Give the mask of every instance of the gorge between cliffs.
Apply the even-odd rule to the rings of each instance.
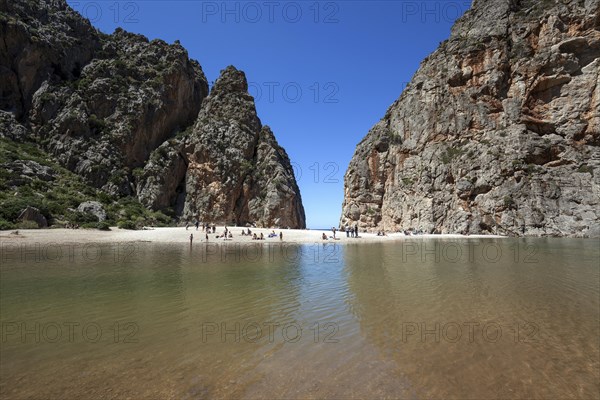
[[[201,1],[0,0],[0,400],[27,399],[252,399],[600,399],[600,47],[600,0]]]
[[[64,1],[20,0],[0,3],[1,59],[0,138],[2,157],[0,228],[81,224],[91,227],[102,222],[130,227],[202,221],[241,226],[306,228],[306,217],[298,183],[288,154],[277,142],[275,133],[259,119],[245,73],[231,66],[225,68],[210,89],[200,64],[191,58],[178,41],[173,44],[118,29],[112,34],[101,33]],[[454,25],[449,39],[424,60],[404,91],[356,148],[345,175],[340,227],[357,225],[362,231],[422,231],[426,233],[496,234],[515,236],[600,237],[600,14],[597,0],[574,1],[478,0]]]

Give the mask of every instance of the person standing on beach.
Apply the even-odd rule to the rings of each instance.
[[[349,230],[347,225],[344,225],[344,230],[346,234],[347,239],[349,236]]]
[[[333,238],[335,241],[336,237],[336,228],[334,227],[332,227]]]
[[[355,224],[354,229],[354,237],[357,238],[358,238],[358,228],[357,224]]]
[[[187,231],[189,227],[189,223],[187,222],[186,222],[185,228]]]
[[[199,227],[199,223],[200,224],[199,220],[196,220],[195,224],[196,230],[197,231]]]
[[[280,236],[280,241],[284,240],[283,239],[283,234],[280,230],[279,238]]]
[[[193,238],[193,234],[190,234],[190,246],[192,246]]]

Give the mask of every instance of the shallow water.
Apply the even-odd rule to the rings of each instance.
[[[0,367],[0,397],[4,399],[37,398],[184,398],[471,398],[598,398],[600,387],[599,321],[600,305],[600,241],[577,239],[532,239],[414,240],[404,242],[338,245],[232,246],[197,245],[193,247],[145,243],[60,246],[2,246],[0,277],[0,316],[2,327]]]

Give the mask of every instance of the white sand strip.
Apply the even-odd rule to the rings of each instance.
[[[25,242],[42,244],[49,243],[88,243],[143,242],[170,243],[189,243],[192,234],[194,243],[206,243],[206,233],[191,226],[188,230],[184,227],[150,228],[143,230],[125,230],[112,227],[110,231],[105,231],[81,229],[43,229],[19,230],[17,235],[14,230],[0,232],[0,243],[21,243]],[[332,237],[332,232],[324,230],[303,230],[287,229],[281,230],[275,229],[276,237],[267,238],[272,229],[249,228],[258,235],[262,233],[265,239],[261,241],[255,241],[250,237],[241,235],[242,227],[228,227],[234,237],[226,241],[222,238],[215,238],[224,232],[224,226],[218,226],[215,234],[210,232],[208,242],[213,243],[267,243],[280,242],[279,233],[283,233],[283,242],[306,243],[324,242],[339,243],[384,242],[413,239],[492,238],[500,238],[504,236],[482,235],[466,235],[454,234],[434,235],[428,234],[408,236],[401,233],[393,233],[386,236],[378,236],[374,233],[359,233],[359,238],[346,237],[345,232],[336,232],[336,241]],[[322,239],[323,232],[328,236],[327,240]]]

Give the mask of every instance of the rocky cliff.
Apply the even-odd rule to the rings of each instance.
[[[194,121],[208,92],[207,82],[198,63],[189,59],[186,51],[179,45],[169,45],[159,40],[149,42],[145,37],[119,30],[101,40],[102,46],[95,58],[83,67],[77,79],[69,81],[45,81],[34,94],[30,120],[38,137],[45,138],[45,147],[66,167],[82,176],[95,187],[101,188],[108,193],[119,196],[136,195],[132,170],[144,166],[151,152]]]
[[[231,66],[221,73],[203,107],[191,134],[187,139],[185,150],[189,162],[185,182],[186,195],[184,217],[242,225],[251,224],[268,227],[272,226],[305,228],[305,217],[300,195],[289,159],[284,149],[279,146],[270,128],[262,125],[257,116],[253,97],[249,94],[245,74]]]
[[[243,197],[238,186],[225,184],[216,195],[220,204],[235,204],[231,210],[210,214],[221,221],[257,222],[272,225],[304,227],[304,217],[298,188],[285,153],[273,139],[265,139],[281,157],[273,159],[272,172],[279,172],[283,185],[272,185],[272,175],[259,176],[254,172],[261,161],[257,150],[262,127],[255,111],[252,98],[239,86],[243,83],[223,77],[208,98],[208,84],[200,65],[188,57],[187,51],[177,42],[172,45],[117,29],[111,36],[99,32],[62,0],[0,0],[0,114],[0,136],[11,153],[10,157],[0,157],[18,163],[19,152],[12,144],[30,142],[47,154],[52,161],[81,177],[89,187],[99,189],[104,202],[133,197],[152,210],[168,210],[173,215],[180,215],[186,204],[186,216],[209,215],[200,211],[208,205],[195,193],[203,188],[193,186],[192,179],[210,183],[213,178],[220,182],[238,177],[245,188]],[[210,158],[205,161],[206,171],[220,171],[221,175],[204,176],[194,167],[200,151],[210,152]],[[2,175],[1,190],[19,193],[18,178]],[[209,143],[216,134],[218,130],[222,142]],[[249,162],[253,168],[236,172],[236,168],[246,167]],[[193,197],[186,198],[186,185]],[[227,169],[221,169],[221,163],[229,163]],[[239,123],[242,129],[232,129]]]
[[[11,111],[20,119],[29,111],[34,93],[50,77],[55,76],[64,80],[72,80],[77,78],[83,66],[90,62],[94,54],[100,47],[100,37],[93,27],[63,1],[51,1],[0,0],[0,66],[1,72],[0,89],[2,93],[0,100],[0,109]]]
[[[401,96],[359,144],[345,176],[345,194],[341,224],[356,223],[363,229],[405,230],[410,228],[442,233],[496,233],[514,235],[600,236],[600,6],[598,0],[573,1],[479,0],[456,22],[449,39],[424,61]]]

